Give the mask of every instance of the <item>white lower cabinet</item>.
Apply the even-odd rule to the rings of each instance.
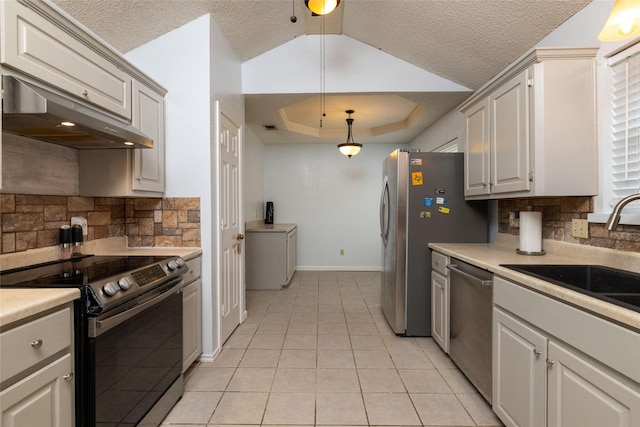
[[[185,281],[186,285],[183,289],[183,372],[187,370],[200,356],[202,352],[202,291],[201,270],[201,256],[187,261],[190,270],[185,276]]]
[[[547,338],[528,325],[498,308],[493,309],[493,339],[494,343],[493,362],[493,410],[508,426],[533,427],[546,426],[546,352]]]
[[[449,334],[449,283],[448,278],[432,270],[431,277],[431,297],[432,309],[431,313],[432,335],[435,342],[448,354]]]
[[[6,326],[0,334],[0,381],[2,388],[0,395],[0,425],[4,427],[66,427],[74,425],[74,392],[73,327],[73,308],[68,304],[25,323]]]
[[[287,233],[287,246],[286,250],[287,254],[286,281],[288,283],[290,282],[295,272],[297,264],[297,228],[294,228]]]
[[[432,337],[437,344],[447,353],[449,352],[449,344],[450,319],[449,311],[450,299],[449,286],[450,288],[448,273],[446,266],[449,262],[449,257],[443,254],[434,251],[431,258],[432,262],[431,279],[431,313]]]
[[[69,374],[73,371],[71,354],[67,354],[38,371],[0,392],[0,399],[2,412],[1,425],[5,427],[27,427],[31,426],[52,427],[67,427],[73,425],[73,376]]]
[[[245,282],[247,290],[278,290],[289,284],[295,272],[297,264],[296,252],[297,248],[297,226],[293,224],[281,224],[263,225],[246,228]]]
[[[550,341],[548,348],[548,427],[572,426],[591,427],[605,426],[610,427],[621,427],[640,426],[640,390],[638,384],[605,367],[600,367],[584,355],[563,344]],[[640,350],[636,354],[640,364]]]
[[[640,334],[497,277],[494,281],[493,338],[493,409],[506,426],[533,427],[627,427],[640,426]]]

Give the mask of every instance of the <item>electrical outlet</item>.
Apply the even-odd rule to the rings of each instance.
[[[343,256],[344,254],[344,249],[340,249],[340,255]]]
[[[572,219],[572,237],[577,238],[584,238],[584,239],[588,238],[588,221],[584,219]]]
[[[516,212],[509,212],[509,224],[512,228],[513,227],[519,228],[519,218],[516,217]]]

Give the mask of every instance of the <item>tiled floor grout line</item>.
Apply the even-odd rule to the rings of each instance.
[[[262,294],[247,292],[247,306],[250,311],[248,320],[233,333],[234,341],[222,348],[221,357],[225,349],[237,350],[229,363],[234,363],[231,374],[221,390],[208,392],[219,397],[204,423],[188,424],[200,426],[213,425],[217,419],[229,420],[222,415],[224,400],[246,397],[245,395],[266,395],[260,414],[260,423],[264,425],[275,420],[287,420],[286,415],[278,415],[277,406],[287,393],[293,398],[301,393],[313,395],[312,412],[314,425],[329,419],[320,417],[321,397],[338,394],[342,398],[357,394],[366,426],[381,419],[381,414],[376,406],[371,406],[374,402],[383,403],[396,396],[410,406],[418,425],[430,421],[424,419],[425,411],[424,403],[430,404],[430,396],[445,396],[449,401],[453,400],[471,424],[462,423],[466,425],[476,425],[473,413],[462,399],[461,395],[474,395],[451,382],[456,379],[454,366],[448,369],[446,364],[431,357],[438,350],[431,341],[409,338],[398,338],[392,333],[379,309],[375,293],[379,292],[379,286],[375,280],[365,274],[353,273],[350,280],[344,280],[348,273],[334,273],[337,277],[335,281],[327,281],[320,278],[307,279],[304,274],[282,291]],[[241,372],[252,372],[245,369],[269,370],[272,374],[264,391],[242,391],[242,384],[233,386],[239,390],[230,389],[233,382]],[[424,372],[438,379],[448,391],[438,393],[434,391],[425,392],[409,387],[405,375]],[[329,391],[336,386],[331,384],[324,392],[321,386],[326,388],[329,371],[343,369],[355,378],[357,390],[343,392]],[[321,368],[321,355],[332,353],[343,344],[331,340],[345,335],[351,361],[349,366],[332,367],[336,359]],[[282,338],[282,342],[273,354],[278,353],[274,362],[261,363],[255,358],[270,351],[262,348],[264,341],[259,341],[263,335],[276,335]],[[305,370],[313,371],[314,388],[306,391],[288,391],[287,383]],[[290,364],[291,360],[282,356],[295,354],[296,350],[315,356],[313,366]],[[188,414],[182,418],[170,415],[163,426],[183,424],[189,422],[188,411],[180,407],[171,412]],[[186,380],[187,385],[200,369],[203,375],[211,368],[217,368],[214,364],[197,364],[189,370]],[[372,355],[371,350],[385,356],[389,363],[378,366],[369,359],[370,368],[363,357]],[[371,381],[377,368],[382,375],[388,369],[391,383]],[[340,330],[338,334],[330,334],[326,326],[332,318],[339,319]],[[431,366],[413,365],[415,356],[421,355]],[[331,311],[336,300],[340,303],[340,317]],[[309,336],[311,328],[315,328],[314,338],[304,345],[304,336]],[[334,337],[321,341],[321,334]],[[331,272],[321,272],[318,276],[331,275]],[[499,425],[498,419],[489,422],[493,425]],[[383,414],[382,419],[396,421]],[[363,380],[367,378],[369,383],[365,386]],[[304,327],[306,323],[315,326]],[[257,345],[252,348],[255,338]],[[232,424],[244,424],[236,421]],[[326,382],[321,385],[321,378]],[[443,370],[452,372],[444,374]],[[423,402],[416,401],[419,397]],[[394,391],[379,391],[387,389]]]

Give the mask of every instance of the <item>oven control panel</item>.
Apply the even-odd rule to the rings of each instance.
[[[187,272],[188,268],[185,261],[180,257],[174,257],[156,261],[157,263],[118,275],[89,285],[95,290],[95,295],[100,301],[101,311],[127,301],[142,293],[152,289],[173,277],[181,275]]]
[[[148,284],[156,280],[164,278],[166,275],[165,271],[158,265],[154,265],[154,266],[133,272],[131,275],[136,282],[139,286],[143,286]]]

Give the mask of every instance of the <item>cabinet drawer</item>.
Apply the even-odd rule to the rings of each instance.
[[[445,276],[448,276],[448,271],[446,266],[449,262],[449,257],[440,253],[434,251],[432,254],[432,269],[436,271]]]
[[[183,275],[185,285],[188,284],[199,278],[201,275],[201,256],[196,257],[196,258],[186,261],[187,266],[189,267],[189,271]]]
[[[0,17],[2,24],[0,53],[0,58],[3,63],[87,102],[100,106],[120,116],[131,119],[131,77],[117,66],[59,27],[36,12],[14,1],[1,1],[0,6]]]
[[[70,347],[72,322],[71,317],[71,309],[67,307],[61,310],[6,331],[0,334],[0,358],[2,362],[0,366],[0,380],[3,381],[40,362],[62,350]]]

